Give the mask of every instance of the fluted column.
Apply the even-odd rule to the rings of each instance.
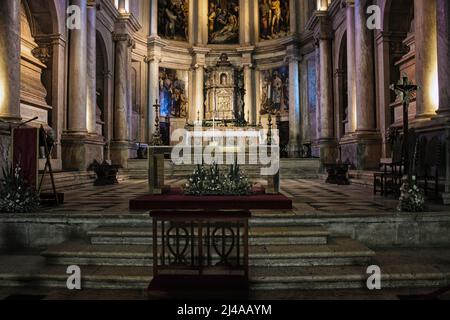
[[[347,34],[346,32],[347,40],[347,64],[348,98],[348,112],[349,128],[349,132],[356,132],[356,119],[357,115],[356,104],[356,69],[355,44],[355,21],[354,4],[354,0],[346,0],[346,14]]]
[[[321,159],[323,163],[335,163],[337,158],[336,145],[336,140],[334,134],[334,117],[332,93],[332,80],[333,76],[332,72],[331,45],[331,41],[330,37],[328,15],[326,11],[321,11],[316,13],[318,15],[320,22],[320,33],[318,38],[319,44],[320,88],[320,136],[319,141],[320,145]]]
[[[9,0],[7,1],[2,1],[0,5],[0,118],[8,120],[20,120],[20,53],[21,49],[20,30],[20,0]]]
[[[79,6],[80,10],[80,21],[81,19],[80,29],[74,29],[70,31],[70,50],[69,73],[68,98],[68,122],[67,133],[72,134],[87,134],[87,115],[86,111],[87,99],[87,88],[86,84],[87,80],[87,0],[72,0],[70,4]]]
[[[87,9],[87,130],[89,134],[96,134],[96,107],[97,103],[96,86],[96,6],[95,1],[89,1]]]
[[[437,0],[437,35],[438,43],[437,47],[438,53],[438,68],[439,90],[439,106],[438,115],[443,116],[450,117],[450,57],[450,22],[449,18],[450,12],[450,4],[448,0]]]
[[[437,45],[436,0],[414,0],[415,22],[416,54],[416,77],[417,83],[420,87],[417,93],[417,107],[416,118],[428,118],[434,116],[438,107],[439,100],[439,96],[437,62]]]

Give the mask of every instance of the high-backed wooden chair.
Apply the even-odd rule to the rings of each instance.
[[[431,190],[436,198],[439,196],[439,183],[441,160],[440,162],[441,154],[441,146],[442,148],[441,140],[436,135],[428,142],[424,136],[419,145],[419,156],[417,160],[417,165],[416,172],[417,180],[420,185],[424,190],[426,196]]]
[[[401,185],[403,174],[403,165],[404,167],[403,156],[404,151],[403,144],[403,137],[399,136],[394,142],[392,148],[392,157],[390,162],[380,162],[380,171],[375,173],[374,174],[374,194],[380,193],[382,195],[387,195],[391,193],[398,193]]]

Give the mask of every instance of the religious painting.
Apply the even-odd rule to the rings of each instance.
[[[208,19],[208,33],[209,43],[214,44],[239,44],[239,0],[209,0]]]
[[[188,89],[188,73],[187,71],[164,68],[160,68],[159,76],[160,106],[160,113],[163,117],[186,118],[188,113],[188,99],[187,95]]]
[[[281,67],[269,70],[265,70],[261,72],[261,115],[268,114],[272,110],[273,113],[278,113],[282,116],[285,116],[289,114],[289,69],[286,65]]]
[[[189,0],[158,0],[158,32],[160,37],[167,39],[179,41],[187,41],[189,36],[188,31],[189,9]]]
[[[286,36],[289,32],[290,20],[290,15],[289,0],[259,0],[260,26],[260,38],[263,40],[267,40],[274,39]]]

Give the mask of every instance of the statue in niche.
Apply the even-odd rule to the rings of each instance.
[[[273,39],[286,36],[289,32],[290,16],[289,0],[259,0],[260,22],[260,37],[264,40]]]
[[[239,0],[209,0],[208,23],[209,43],[214,44],[231,44],[239,42]]]
[[[188,41],[188,29],[189,7],[189,0],[158,0],[158,31],[160,36],[167,39],[173,40],[184,41]]]

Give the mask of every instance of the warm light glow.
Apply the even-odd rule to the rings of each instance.
[[[120,13],[129,13],[130,11],[130,5],[129,0],[115,0],[114,2],[116,7]]]
[[[90,99],[87,99],[86,121],[87,125],[88,131],[92,131],[95,130],[95,123],[93,123],[93,116],[92,111],[94,110]]]
[[[317,0],[317,10],[320,11],[324,11],[328,10],[329,5],[331,1],[332,0]]]
[[[7,77],[5,74],[5,69],[7,68],[0,67],[0,115],[8,114],[7,113],[7,109],[8,107],[5,100],[6,99],[7,81]]]
[[[438,79],[437,66],[436,66],[433,71],[429,73],[428,78],[429,76],[429,80],[426,82],[430,84],[430,88],[426,94],[428,94],[429,95],[427,100],[431,103],[434,110],[437,111],[439,107],[439,88]]]

